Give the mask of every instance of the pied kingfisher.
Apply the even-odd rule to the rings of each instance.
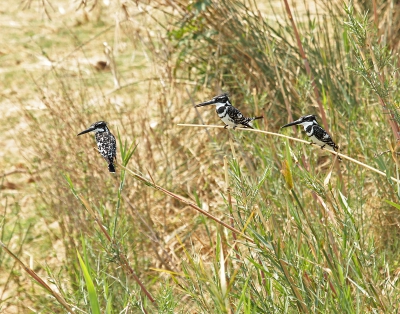
[[[115,167],[114,163],[116,158],[116,142],[115,138],[108,128],[106,122],[102,121],[99,121],[94,123],[87,129],[79,133],[78,136],[87,133],[91,132],[95,132],[95,139],[97,143],[99,153],[101,154],[108,164],[108,169],[110,173],[115,173]]]
[[[314,115],[307,115],[301,117],[297,120],[291,123],[285,125],[280,128],[283,128],[295,125],[302,125],[306,133],[310,138],[312,143],[319,145],[323,150],[328,145],[327,149],[337,152],[339,148],[333,141],[330,135],[318,124]],[[341,161],[342,160],[339,155],[337,160]]]
[[[231,104],[227,93],[223,93],[223,94],[216,96],[210,100],[199,104],[194,107],[198,107],[212,105],[216,105],[216,111],[221,120],[225,123],[225,127],[232,126],[234,130],[237,126],[241,127],[254,129],[251,124],[253,120],[260,119],[264,116],[248,118],[244,117],[242,113]]]

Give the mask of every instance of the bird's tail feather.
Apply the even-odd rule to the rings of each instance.
[[[339,147],[335,145],[335,147],[329,146],[325,146],[325,148],[334,152],[339,152]],[[337,155],[337,157],[338,161],[342,161],[342,158],[341,157]]]
[[[114,173],[115,173],[115,167],[113,163],[109,163],[108,168],[109,172]]]

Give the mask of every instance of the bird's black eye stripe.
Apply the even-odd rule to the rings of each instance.
[[[221,114],[222,113],[225,111],[225,106],[222,106],[224,107],[219,107],[221,108],[217,109],[217,113]]]

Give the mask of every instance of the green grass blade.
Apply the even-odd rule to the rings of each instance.
[[[92,313],[95,314],[99,314],[101,313],[97,295],[96,290],[94,286],[94,284],[90,275],[88,269],[78,251],[77,252],[77,253],[79,261],[84,277],[89,296],[89,299]]]

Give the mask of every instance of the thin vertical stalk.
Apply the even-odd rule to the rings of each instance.
[[[296,39],[299,50],[300,55],[304,63],[305,68],[313,87],[314,94],[319,107],[320,112],[322,120],[325,130],[329,132],[329,129],[326,117],[325,111],[322,104],[317,86],[314,79],[308,60],[302,45],[298,31],[291,12],[290,7],[287,0],[284,0],[285,6],[286,11],[288,15],[288,17],[292,25],[293,29]]]
[[[228,201],[228,205],[230,213],[230,223],[232,228],[234,228],[234,223],[232,207],[232,200],[230,186],[229,182],[228,167],[227,157],[225,155],[224,157],[224,162],[225,176],[226,192]],[[240,257],[237,245],[237,237],[235,233],[232,233],[232,234],[234,241],[234,247],[237,259],[240,260]]]
[[[400,131],[399,126],[392,111],[393,110],[388,110],[389,123],[392,129],[393,134],[397,141],[400,141]],[[369,41],[368,46],[370,50],[370,53],[373,65],[378,78],[381,84],[384,85],[385,82],[384,73],[380,71],[379,70],[376,58],[373,50],[372,45]],[[386,102],[384,98],[379,94],[378,93],[378,98],[381,105],[383,109],[383,111],[386,111],[388,107]]]
[[[287,124],[288,123],[294,121],[291,109],[291,107],[287,98],[285,90],[283,86],[283,82],[281,76],[279,72],[278,67],[276,60],[274,62],[274,69],[277,77],[280,90],[281,90],[282,96],[284,100],[288,116]],[[268,51],[271,51],[270,41],[269,41],[268,37],[266,37],[266,41],[268,49]],[[296,133],[297,128],[294,126],[293,125],[293,129]]]
[[[374,22],[376,27],[378,27],[379,26],[378,21],[377,6],[376,0],[372,0],[373,6]]]
[[[285,6],[286,11],[289,19],[292,25],[301,57],[304,63],[305,68],[310,80],[313,87],[314,94],[319,107],[321,118],[325,129],[329,134],[329,128],[326,117],[325,111],[323,107],[319,92],[313,75],[306,55],[302,45],[298,31],[291,12],[290,7],[288,3],[288,0],[284,0]],[[341,170],[337,161],[336,164],[336,171],[338,174],[339,180],[342,184],[343,194],[347,194],[345,190],[344,182]]]
[[[156,306],[155,300],[147,289],[140,280],[130,265],[128,260],[124,254],[120,251],[118,245],[114,239],[110,235],[104,226],[100,218],[97,213],[93,210],[86,199],[80,195],[77,196],[88,211],[97,224],[104,235],[118,253],[119,261],[120,261],[119,265],[133,278],[140,287],[143,292],[152,303]]]

